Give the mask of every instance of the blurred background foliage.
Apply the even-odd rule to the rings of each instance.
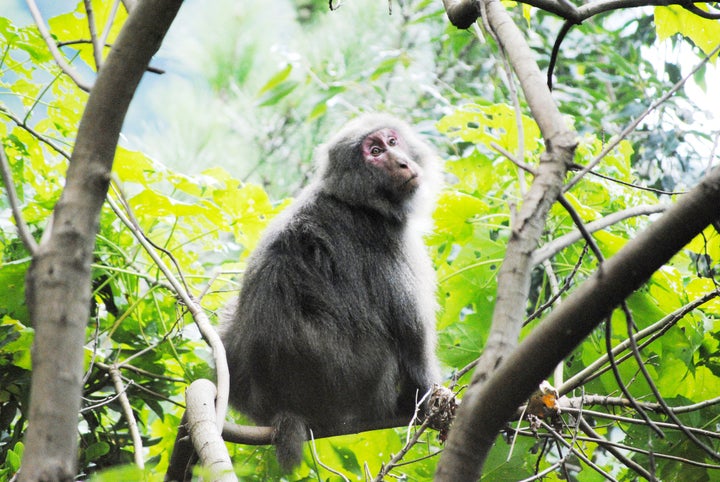
[[[148,73],[133,104],[115,160],[115,179],[110,196],[131,208],[148,239],[171,254],[177,270],[214,320],[237,291],[245,260],[267,223],[311,177],[313,150],[346,120],[363,111],[386,110],[410,121],[434,143],[445,162],[447,181],[435,214],[436,229],[427,237],[439,277],[439,353],[448,378],[479,356],[488,334],[511,213],[532,180],[490,145],[494,143],[535,165],[544,147],[534,120],[524,116],[519,133],[508,82],[496,45],[476,28],[461,32],[448,24],[440,2],[423,0],[382,1],[346,0],[331,12],[326,1],[277,0],[271,8],[259,1],[186,2],[156,61],[165,75]],[[87,369],[80,425],[82,479],[93,473],[97,480],[128,480],[140,477],[132,467],[132,444],[108,371],[119,367],[143,436],[148,481],[157,479],[167,466],[189,381],[212,375],[211,353],[154,263],[108,205],[102,215],[93,268],[94,300],[87,331]],[[660,41],[652,8],[613,12],[574,26],[563,43],[555,71],[554,96],[581,138],[575,162],[587,165],[608,142],[702,58],[700,41],[676,35]],[[87,95],[58,70],[35,26],[11,16],[0,18],[0,133],[27,221],[38,240],[61,191],[65,171]],[[717,155],[719,100],[706,78],[715,68],[700,69],[691,88],[680,90],[605,158],[596,171],[606,177],[588,176],[566,195],[586,223],[632,207],[663,204],[696,182]],[[24,276],[30,260],[16,233],[6,196],[0,196],[0,480],[18,470],[27,415],[32,331],[24,301]],[[720,394],[720,305],[716,299],[691,312],[643,350],[656,382],[672,404],[698,403]],[[714,290],[720,247],[717,232],[710,228],[629,300],[638,328],[645,328],[683,305]],[[373,473],[404,445],[406,429],[372,432],[317,441],[319,459],[357,481]],[[558,252],[535,271],[528,315],[552,299],[553,285],[574,287],[598,266],[578,242]],[[486,465],[486,480],[513,480],[528,477],[558,460],[557,450],[539,451],[537,439],[522,436],[512,449],[501,437]],[[561,21],[549,14],[508,3],[536,53],[542,68],[546,68]],[[270,447],[229,446],[243,480],[272,480],[281,477]],[[50,27],[58,43],[90,38],[83,3],[54,2]],[[394,472],[409,481],[430,479],[441,447],[432,433],[406,457],[416,461]],[[650,221],[647,217],[631,217],[595,235],[600,248],[609,257]],[[616,442],[646,449],[651,432],[646,426],[602,420],[595,430]],[[598,331],[565,360],[565,378],[577,373],[605,353],[604,334]],[[701,481],[718,477],[714,466],[690,466],[674,458],[652,460],[666,481],[690,470]],[[673,456],[702,461],[707,457],[674,433],[654,448]],[[62,50],[86,78],[93,78],[90,44],[72,43]],[[558,206],[551,211],[544,242],[549,243],[575,228],[568,214]],[[585,454],[620,480],[633,474],[597,446],[589,443]],[[589,394],[616,395],[619,389],[612,374],[600,372],[582,388]],[[644,398],[650,388],[636,377],[637,367],[631,359],[618,366],[633,396]],[[290,480],[325,479],[330,477],[306,450],[305,463]],[[686,421],[695,426],[714,426],[720,411],[712,404]],[[578,462],[570,476],[594,481],[599,475]],[[92,1],[99,23],[108,18],[112,2]],[[627,338],[624,322],[613,317],[613,336],[616,343]],[[126,17],[119,15],[111,32],[110,43]],[[630,455],[644,466],[651,462],[646,454]],[[657,190],[640,190],[629,183]]]

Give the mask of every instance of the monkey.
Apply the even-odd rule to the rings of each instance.
[[[302,461],[302,443],[308,438],[308,429],[329,431],[345,425],[413,415],[417,400],[440,381],[440,368],[435,352],[436,275],[422,237],[430,225],[434,199],[441,182],[438,159],[432,148],[405,123],[388,114],[365,114],[350,122],[315,152],[319,167],[314,178],[287,209],[270,222],[253,253],[249,257],[239,296],[221,330],[231,376],[230,404],[258,424],[272,426],[278,464],[287,473]]]

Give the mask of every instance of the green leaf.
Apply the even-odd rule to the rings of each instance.
[[[487,211],[488,207],[486,203],[475,197],[456,191],[445,191],[439,199],[438,203],[434,216],[437,234],[446,234],[453,233],[458,241],[462,241],[473,233],[473,227],[472,223],[473,219]]]
[[[267,91],[258,98],[257,105],[260,107],[266,107],[274,105],[287,96],[300,84],[296,81],[287,81],[281,83]]]
[[[84,451],[84,455],[86,462],[90,462],[96,460],[109,453],[110,449],[110,445],[108,443],[100,441],[90,445]]]
[[[276,88],[287,79],[292,71],[292,65],[287,63],[286,67],[279,71],[259,90],[258,94],[263,94],[271,90]]]
[[[709,54],[715,47],[720,36],[720,21],[703,18],[678,5],[671,5],[666,7],[662,6],[655,7],[654,14],[656,29],[658,36],[660,40],[665,40],[674,34],[678,33],[692,40],[705,54]],[[707,11],[708,7],[703,4],[696,4],[697,8]]]
[[[401,62],[401,56],[395,56],[383,60],[373,72],[370,76],[371,81],[375,81],[382,76],[389,73],[393,72],[396,68],[397,64]]]
[[[24,448],[21,442],[18,442],[15,446],[14,450],[8,451],[6,458],[6,462],[9,466],[12,472],[17,472],[21,467],[22,454]]]

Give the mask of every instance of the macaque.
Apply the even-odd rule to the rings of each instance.
[[[384,114],[368,114],[351,121],[318,151],[319,169],[313,182],[301,192],[296,202],[271,223],[248,262],[239,299],[222,331],[231,376],[230,403],[258,424],[273,426],[278,462],[286,472],[300,463],[308,429],[330,431],[345,425],[412,415],[417,403],[441,378],[435,351],[436,277],[421,236],[430,226],[434,198],[440,183],[439,164],[432,149],[403,122]]]

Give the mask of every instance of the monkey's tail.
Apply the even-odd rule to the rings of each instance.
[[[286,412],[281,412],[275,416],[272,424],[274,428],[272,440],[276,447],[276,454],[278,462],[284,472],[289,472],[301,462],[302,458],[302,445],[307,439],[307,427],[303,419],[294,414]]]

